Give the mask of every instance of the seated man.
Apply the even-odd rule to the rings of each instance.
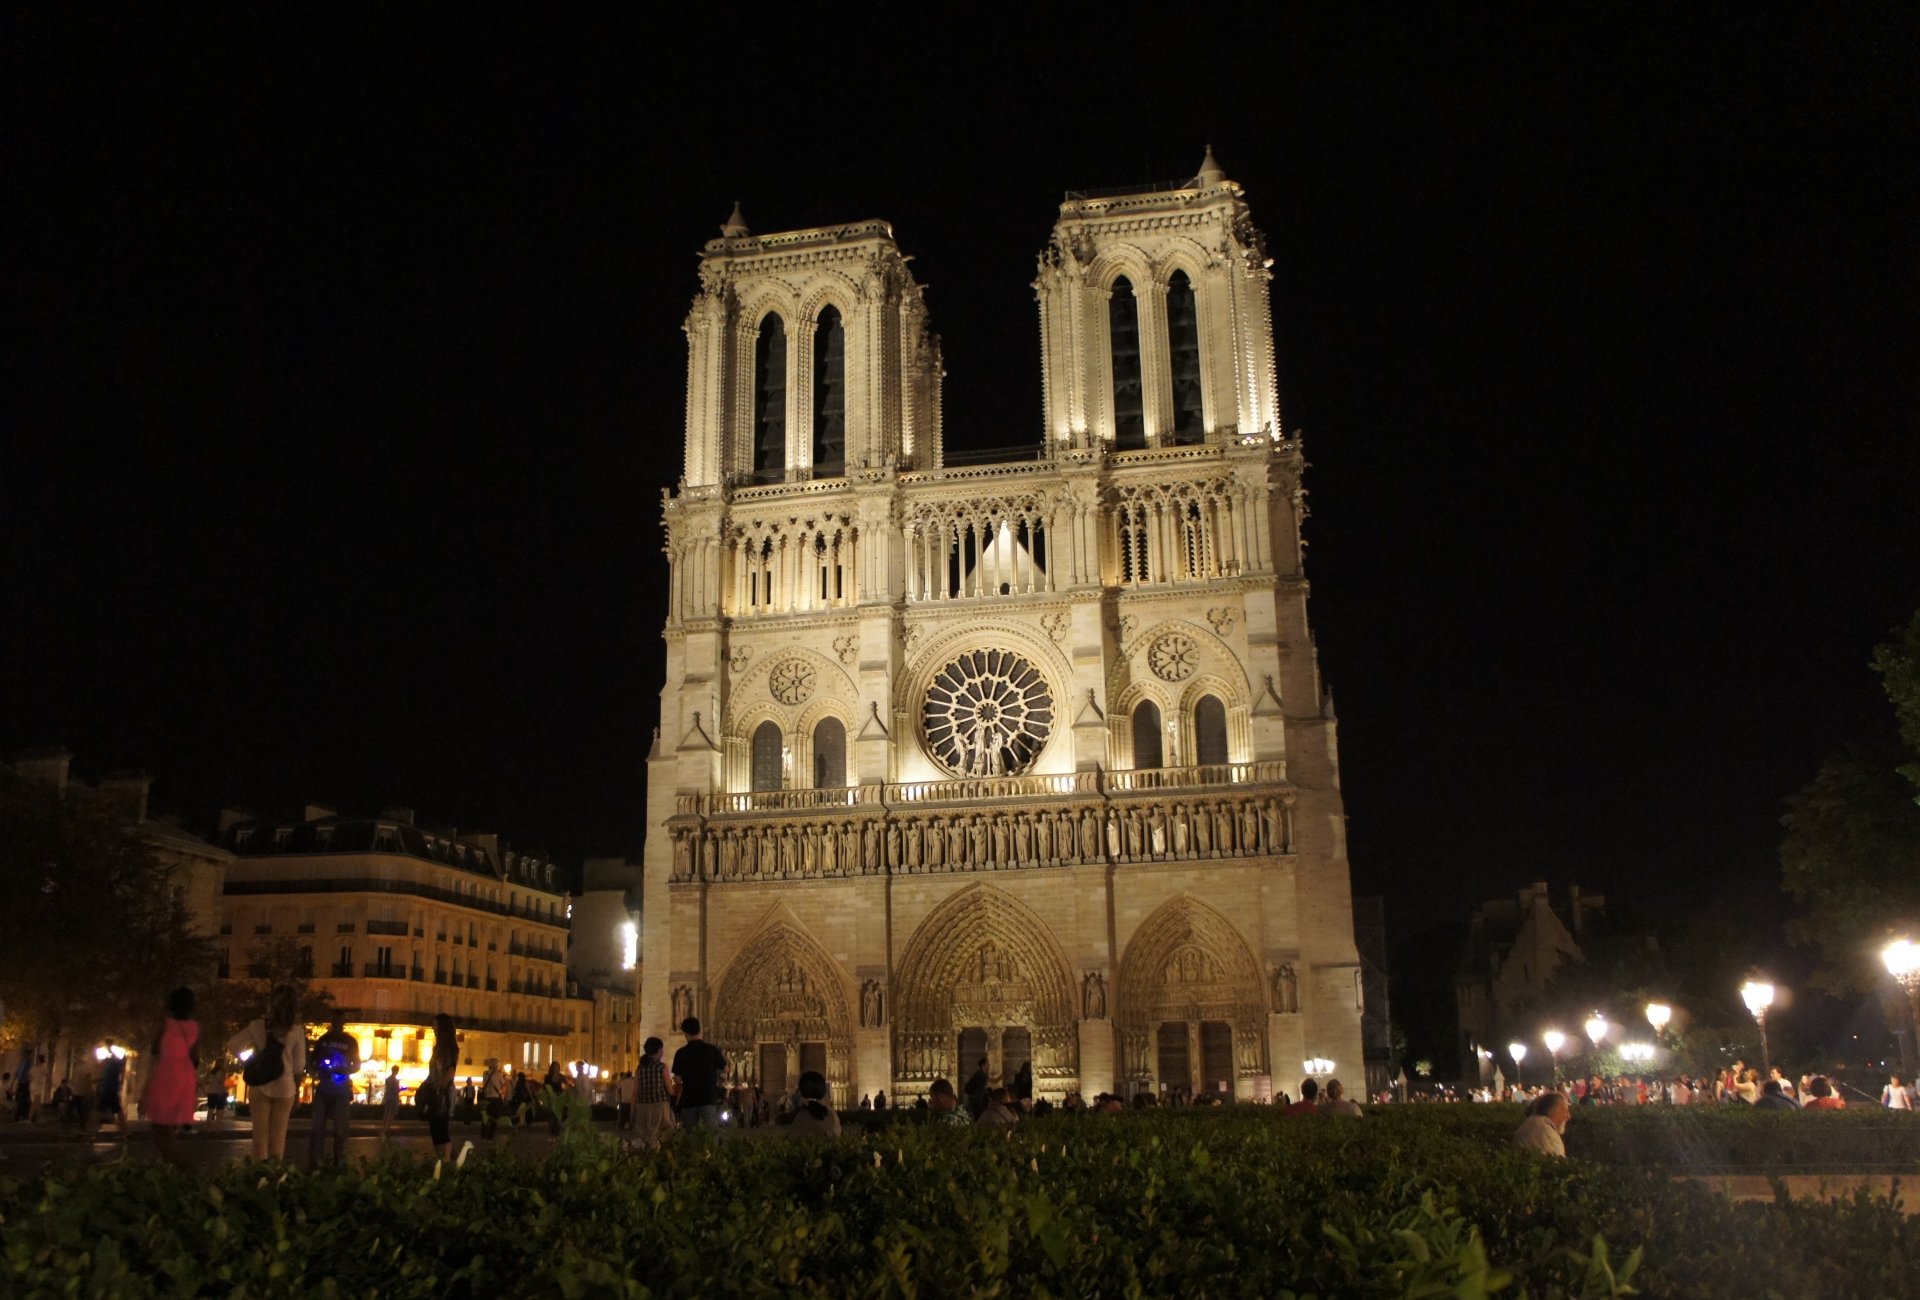
[[[1283,1113],[1286,1117],[1315,1115],[1319,1113],[1318,1097],[1319,1086],[1316,1080],[1310,1078],[1303,1081],[1301,1088],[1301,1099],[1287,1106]]]
[[[1019,1121],[1019,1114],[1013,1103],[1010,1090],[1004,1086],[991,1089],[986,1108],[975,1122],[977,1126],[1011,1128]]]
[[[1527,1116],[1514,1133],[1513,1142],[1520,1148],[1555,1157],[1565,1157],[1563,1134],[1570,1117],[1570,1106],[1565,1095],[1555,1090],[1540,1095],[1528,1108]]]
[[[802,1074],[799,1081],[800,1104],[790,1116],[784,1117],[783,1121],[788,1133],[792,1135],[823,1138],[833,1138],[841,1135],[841,1125],[837,1113],[826,1104],[828,1086],[824,1076],[817,1071],[808,1070]]]
[[[1799,1109],[1798,1105],[1790,1098],[1783,1093],[1781,1081],[1770,1077],[1763,1085],[1759,1098],[1754,1104],[1756,1109],[1795,1111]]]
[[[1364,1113],[1359,1105],[1346,1097],[1343,1084],[1335,1078],[1327,1083],[1325,1100],[1321,1111],[1326,1115],[1358,1118],[1364,1117]]]
[[[960,1109],[957,1094],[951,1082],[943,1077],[935,1080],[932,1085],[929,1097],[929,1106],[932,1124],[939,1126],[970,1127],[971,1122],[967,1114]]]

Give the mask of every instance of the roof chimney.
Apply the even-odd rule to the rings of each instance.
[[[395,805],[383,808],[380,814],[382,819],[412,826],[415,821],[415,810],[411,807],[400,805]]]
[[[325,804],[311,803],[306,806],[302,820],[309,823],[338,816],[337,808]]]
[[[64,749],[56,748],[25,752],[16,759],[13,766],[20,775],[30,780],[50,785],[63,796],[68,784],[72,754]]]
[[[97,784],[98,792],[108,799],[121,815],[134,822],[147,821],[151,777],[143,773],[111,773],[101,777]]]

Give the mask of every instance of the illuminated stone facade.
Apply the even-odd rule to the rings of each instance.
[[[408,1088],[423,1080],[432,1047],[431,1021],[440,1011],[453,1015],[461,1036],[463,1077],[477,1076],[490,1056],[516,1069],[544,1070],[549,1061],[582,1061],[593,1036],[594,999],[570,995],[567,974],[569,906],[553,863],[510,850],[494,837],[418,828],[408,810],[392,810],[378,818],[342,818],[316,805],[302,822],[280,823],[222,816],[221,845],[233,854],[225,879],[224,974],[246,975],[257,944],[277,936],[294,937],[314,984],[329,991],[360,1043],[371,1076],[396,1063]]]
[[[1361,1076],[1359,988],[1332,709],[1323,694],[1306,617],[1301,445],[1280,432],[1265,251],[1243,197],[1209,157],[1197,177],[1170,187],[1067,198],[1037,276],[1045,430],[1032,447],[990,464],[949,463],[940,417],[940,352],[907,262],[882,221],[755,237],[737,213],[704,251],[691,315],[684,478],[663,504],[671,578],[660,730],[650,757],[642,1023],[654,1033],[697,1011],[746,1077],[778,1088],[805,1067],[826,1072],[840,1100],[921,1094],[937,1075],[961,1080],[981,1055],[1005,1078],[1030,1062],[1040,1095],[1179,1086],[1259,1096],[1317,1056]]]

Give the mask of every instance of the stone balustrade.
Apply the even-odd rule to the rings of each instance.
[[[675,882],[796,880],[1017,869],[1097,863],[1123,864],[1292,855],[1292,789],[1279,762],[877,784],[852,787],[683,796],[668,827],[674,847],[672,878]]]

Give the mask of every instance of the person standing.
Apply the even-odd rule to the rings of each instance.
[[[966,1099],[967,1107],[972,1117],[976,1119],[985,1111],[988,1103],[989,1084],[988,1071],[988,1058],[982,1056],[979,1060],[976,1070],[965,1082],[963,1089]]]
[[[721,1080],[730,1068],[724,1054],[702,1038],[702,1027],[698,1018],[689,1016],[681,1022],[681,1031],[688,1041],[676,1052],[671,1071],[679,1083],[679,1119],[682,1129],[689,1132],[698,1127],[719,1128],[722,1096]]]
[[[390,1140],[391,1126],[399,1114],[402,1088],[397,1065],[393,1065],[385,1079],[382,1098],[382,1117],[381,1138],[384,1145]]]
[[[171,1163],[181,1164],[174,1140],[178,1129],[193,1122],[197,1093],[199,1028],[194,1019],[195,996],[189,987],[175,988],[166,1001],[166,1014],[153,1044],[154,1062],[142,1100],[142,1116],[151,1122],[161,1157]]]
[[[482,1080],[480,1091],[480,1101],[483,1117],[483,1139],[491,1141],[496,1134],[500,1118],[506,1113],[511,1093],[511,1081],[497,1058],[487,1058],[485,1064],[487,1068]]]
[[[298,1024],[297,994],[290,985],[279,985],[272,990],[266,1015],[241,1029],[226,1045],[227,1054],[243,1058],[242,1080],[247,1086],[252,1129],[252,1151],[255,1159],[284,1159],[288,1122],[297,1094],[298,1079],[306,1067],[306,1040],[304,1028]]]
[[[450,1128],[454,1102],[456,1077],[460,1060],[457,1034],[452,1016],[441,1012],[434,1017],[435,1041],[428,1069],[428,1076],[416,1095],[429,1125],[430,1143],[437,1158],[443,1160],[450,1157]]]
[[[1900,1076],[1894,1074],[1881,1094],[1881,1104],[1888,1109],[1904,1111],[1911,1113],[1915,1108],[1913,1089],[1904,1086]]]
[[[122,1140],[127,1136],[122,1094],[126,1067],[125,1052],[117,1047],[111,1038],[104,1041],[105,1052],[95,1086],[94,1102],[88,1116],[86,1132],[89,1136],[97,1134],[110,1115]]]
[[[671,1081],[667,1075],[663,1059],[664,1043],[658,1036],[645,1039],[642,1058],[636,1072],[624,1081],[633,1100],[630,1124],[636,1131],[634,1140],[637,1145],[651,1149],[657,1146],[669,1131],[672,1123],[671,1098]]]
[[[31,1051],[22,1051],[19,1070],[13,1082],[14,1119],[16,1123],[26,1123],[30,1121],[33,1105],[34,1060]]]
[[[312,1098],[310,1137],[310,1167],[318,1167],[322,1162],[324,1136],[330,1128],[332,1132],[331,1164],[344,1164],[353,1095],[353,1078],[360,1065],[358,1042],[346,1031],[343,1018],[336,1012],[327,1031],[315,1043],[312,1056],[314,1084]]]

